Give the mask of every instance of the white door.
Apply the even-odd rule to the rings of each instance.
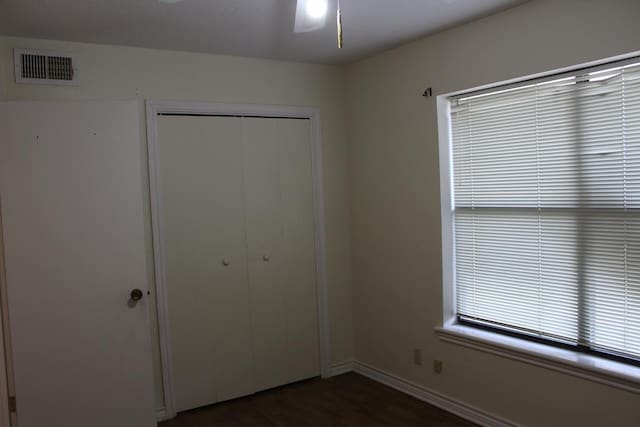
[[[160,116],[158,120],[158,151],[160,199],[160,225],[164,251],[164,262],[167,286],[172,365],[177,411],[182,411],[253,393],[250,322],[244,218],[243,173],[240,119],[226,117]]]
[[[81,103],[10,102],[0,104],[0,199],[4,240],[10,323],[19,427],[147,427],[155,424],[152,371],[147,309],[152,300],[147,294],[147,276],[145,260],[140,131],[137,102]],[[133,307],[128,306],[132,289],[143,290],[143,299]]]
[[[304,119],[242,118],[242,124],[248,258],[254,362],[254,379],[256,391],[270,388],[320,375],[318,319],[311,161],[311,133],[310,120]]]

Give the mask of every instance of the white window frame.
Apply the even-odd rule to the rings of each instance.
[[[547,72],[475,88],[439,95],[436,100],[438,121],[441,209],[442,251],[443,307],[443,324],[435,328],[436,333],[442,341],[534,365],[604,384],[635,393],[640,394],[640,367],[630,364],[594,355],[533,341],[458,323],[457,318],[455,280],[455,258],[453,182],[452,141],[450,110],[450,98],[464,93],[475,92],[511,84],[516,85],[531,79],[538,79],[576,71],[580,69],[601,66],[618,61],[626,60],[638,56],[640,52],[634,52],[629,54]]]

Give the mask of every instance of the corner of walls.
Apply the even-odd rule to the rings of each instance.
[[[357,305],[356,296],[357,269],[355,264],[354,239],[354,205],[353,201],[354,195],[354,177],[353,173],[354,153],[354,144],[355,136],[353,122],[354,111],[355,107],[352,96],[352,83],[350,77],[352,64],[348,64],[343,67],[343,99],[345,123],[345,131],[347,143],[347,159],[348,191],[349,197],[348,214],[350,253],[349,257],[351,278],[350,279],[351,292],[352,334],[352,360],[357,360],[358,356],[357,351],[357,340],[356,309]]]
[[[348,145],[349,140],[346,99],[346,65],[334,66],[336,71],[336,89],[333,94],[334,111],[329,112],[328,116],[340,122],[339,128],[340,132],[339,137],[342,143],[338,145],[326,145],[324,149],[325,156],[332,158],[341,166],[325,177],[326,182],[338,190],[334,192],[336,199],[333,204],[340,207],[332,212],[325,207],[325,217],[328,224],[333,223],[341,232],[342,236],[340,240],[336,240],[333,248],[328,247],[328,254],[334,253],[334,261],[341,264],[340,269],[334,269],[334,273],[339,273],[341,277],[335,277],[331,282],[343,284],[333,289],[329,289],[330,293],[340,292],[333,300],[337,305],[329,308],[332,335],[340,329],[339,337],[332,338],[336,345],[332,345],[330,358],[332,366],[331,370],[334,371],[336,366],[341,366],[354,358],[353,303],[353,276],[351,258],[352,254],[351,231],[351,225],[348,220],[350,209],[351,187],[349,178]],[[325,122],[325,114],[321,119]],[[338,253],[339,262],[335,257]],[[327,135],[323,135],[324,142]]]
[[[348,242],[348,250],[347,255],[348,259],[349,283],[349,295],[348,300],[350,317],[349,322],[349,334],[350,338],[349,343],[349,352],[348,357],[344,357],[340,365],[350,365],[351,361],[356,358],[355,348],[354,301],[354,280],[353,257],[353,241],[351,215],[352,206],[351,202],[353,193],[353,189],[351,177],[351,130],[349,112],[350,111],[348,91],[349,87],[347,77],[348,65],[341,65],[340,70],[341,79],[340,102],[342,108],[343,128],[345,144],[346,196],[347,201],[346,208],[346,221],[348,232],[347,240]]]

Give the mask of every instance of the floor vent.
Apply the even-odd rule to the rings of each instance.
[[[77,75],[74,58],[70,55],[46,51],[39,51],[27,49],[14,49],[15,79],[17,83],[29,83],[63,85],[77,85]]]

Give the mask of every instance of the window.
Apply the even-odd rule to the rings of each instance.
[[[456,314],[460,321],[586,350],[636,360],[640,360],[640,60],[611,65],[450,98],[452,181],[453,268]]]

